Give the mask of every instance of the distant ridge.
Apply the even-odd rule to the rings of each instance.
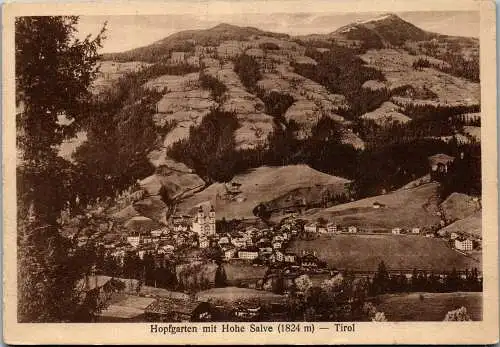
[[[289,35],[265,31],[252,27],[242,27],[226,23],[222,23],[208,29],[194,30],[188,30],[175,33],[165,38],[146,46],[119,53],[110,53],[101,55],[103,60],[132,61],[136,60],[139,61],[153,62],[161,60],[175,50],[184,51],[192,49],[195,44],[206,46],[218,46],[222,41],[235,40],[244,41],[255,35],[263,35],[278,38],[289,38]]]

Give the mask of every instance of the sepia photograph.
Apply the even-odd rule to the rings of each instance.
[[[496,208],[488,220],[483,209],[483,194],[496,195],[496,183],[485,187],[484,125],[491,125],[490,154],[496,164],[496,114],[483,111],[481,13],[477,2],[465,8],[406,10],[401,6],[349,11],[316,11],[314,6],[288,11],[210,11],[197,4],[198,12],[116,13],[13,15],[12,92],[15,114],[8,113],[15,142],[8,164],[16,176],[12,189],[11,240],[3,244],[13,255],[11,279],[14,295],[7,300],[15,307],[15,323],[116,323],[144,323],[143,334],[222,333],[265,333],[270,332],[312,334],[315,329],[330,330],[330,334],[355,333],[359,322],[381,327],[391,323],[438,323],[437,328],[485,320],[485,277],[497,283]],[[498,305],[496,287],[492,287],[489,305]],[[485,267],[485,249],[488,245],[493,267]],[[482,241],[487,222],[492,240]],[[320,322],[336,322],[321,329]]]

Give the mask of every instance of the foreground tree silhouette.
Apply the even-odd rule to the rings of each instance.
[[[17,17],[15,24],[15,37],[17,126],[19,159],[17,163],[18,201],[18,321],[23,322],[50,322],[80,320],[75,314],[81,311],[78,281],[88,269],[87,259],[69,257],[70,244],[58,234],[58,218],[63,207],[70,201],[75,201],[71,183],[75,173],[71,164],[57,156],[57,149],[63,140],[74,136],[81,121],[85,117],[90,93],[88,89],[97,72],[96,64],[104,33],[104,28],[95,38],[75,39],[78,17]],[[61,117],[67,121],[60,122]]]

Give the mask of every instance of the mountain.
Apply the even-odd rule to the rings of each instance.
[[[333,38],[360,41],[366,43],[372,48],[379,48],[395,46],[399,46],[408,41],[424,41],[439,37],[441,35],[425,31],[406,21],[394,14],[384,14],[384,15],[368,20],[357,22],[344,26],[329,34]]]
[[[194,45],[209,46],[216,46],[225,41],[245,41],[254,36],[262,35],[275,38],[289,38],[289,35],[264,31],[253,27],[241,27],[224,23],[222,23],[214,27],[208,29],[192,30],[182,31],[171,35],[150,45],[119,53],[115,53],[103,54],[102,60],[129,61],[137,61],[154,62],[159,61],[169,56],[172,51],[190,51],[194,50]]]
[[[148,196],[121,207],[120,215],[140,215],[157,220],[164,217],[167,209],[176,207],[176,212],[188,213],[199,204],[209,201],[217,206],[217,216],[228,219],[254,216],[253,209],[263,203],[270,210],[288,210],[290,203],[305,199],[308,206],[330,206],[322,200],[329,196],[331,201],[345,201],[346,183],[354,182],[356,197],[366,197],[387,190],[396,189],[425,174],[428,156],[440,152],[452,154],[454,149],[440,140],[465,130],[480,131],[480,85],[469,77],[480,69],[472,69],[478,53],[477,42],[427,32],[391,13],[372,19],[350,24],[322,37],[321,41],[299,39],[250,27],[221,24],[209,29],[182,31],[147,46],[121,53],[104,55],[101,70],[101,90],[117,84],[116,91],[123,91],[123,118],[117,118],[118,125],[136,124],[141,143],[151,139],[146,158],[157,171],[136,177],[141,170],[129,170],[123,175],[138,183]],[[395,226],[434,225],[441,219],[435,214],[439,205],[438,185],[426,181],[414,188],[323,209],[310,209],[304,217],[313,220],[319,217],[334,217],[346,223],[359,223],[375,229]],[[241,186],[238,194],[227,193],[225,183],[235,179]],[[132,169],[144,162],[134,157],[121,159],[131,163]],[[385,203],[386,209],[373,209],[373,202]],[[414,155],[400,156],[410,149]],[[464,115],[475,113],[473,120]],[[174,169],[180,165],[186,166],[182,170]],[[361,43],[353,47],[349,42]]]

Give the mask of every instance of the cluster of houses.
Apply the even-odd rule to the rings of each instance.
[[[224,232],[216,232],[216,221],[215,210],[213,206],[203,208],[199,206],[195,218],[189,215],[175,216],[171,218],[169,224],[154,228],[142,232],[132,231],[124,237],[111,239],[104,242],[104,246],[113,257],[122,261],[128,252],[134,252],[142,259],[146,253],[167,256],[172,255],[183,256],[180,250],[195,249],[206,249],[210,247],[219,247],[222,251],[223,261],[238,260],[253,261],[258,260],[264,263],[272,263],[279,262],[292,263],[296,262],[295,254],[285,251],[288,242],[303,229],[294,222],[282,223],[280,227],[260,228],[253,226],[248,226],[244,229]]]

